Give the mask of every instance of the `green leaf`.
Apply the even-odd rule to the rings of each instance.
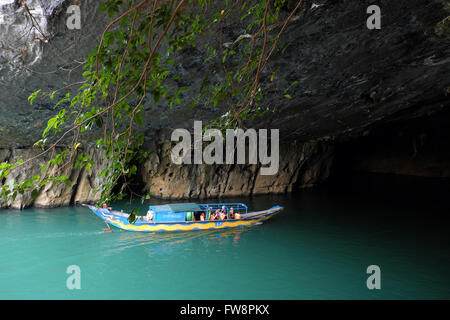
[[[37,96],[41,91],[41,89],[38,90],[34,92],[28,97],[28,101],[30,104],[31,106],[35,100]]]
[[[50,130],[54,128],[57,124],[58,120],[58,116],[56,116],[48,120],[47,126],[44,131],[42,136],[45,138]]]

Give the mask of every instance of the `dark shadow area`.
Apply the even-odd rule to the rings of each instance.
[[[333,165],[329,179],[319,188],[320,192],[325,192],[328,196],[332,195],[344,202],[348,199],[355,202],[355,196],[359,201],[374,205],[381,203],[407,216],[419,212],[421,216],[425,213],[443,218],[448,216],[450,181],[450,112],[446,110],[435,115],[406,122],[398,122],[375,129],[361,138],[346,142],[337,145]],[[384,214],[382,209],[379,214]]]
[[[338,179],[358,172],[387,173],[412,176],[450,178],[450,110],[444,110],[434,115],[405,122],[395,122],[377,128],[367,132],[365,136],[345,143],[337,144],[331,178]]]

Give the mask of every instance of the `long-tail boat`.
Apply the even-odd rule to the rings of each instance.
[[[266,210],[253,212],[248,212],[247,206],[242,203],[222,203],[208,204],[186,203],[175,203],[177,204],[153,205],[149,206],[149,210],[145,216],[136,216],[135,220],[131,222],[129,218],[130,214],[114,210],[105,205],[101,208],[90,205],[84,205],[91,210],[107,224],[124,230],[144,232],[169,231],[182,231],[197,230],[218,229],[240,227],[244,227],[259,224],[279,213],[284,208],[278,205]]]

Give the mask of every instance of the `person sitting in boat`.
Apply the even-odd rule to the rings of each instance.
[[[144,220],[148,221],[152,221],[154,217],[154,212],[152,210],[148,210],[148,211],[145,217],[144,216]]]
[[[223,206],[219,213],[219,219],[221,220],[225,220],[226,218],[226,211],[225,206]]]
[[[230,218],[229,211],[229,209],[228,209],[224,207],[223,206],[224,218],[225,220]]]
[[[240,219],[241,217],[239,212],[235,212],[237,213],[234,213],[234,219]]]
[[[230,208],[229,215],[230,219],[234,219],[234,212],[233,208]]]
[[[218,216],[217,211],[216,212],[212,212],[210,215],[210,220],[217,220]]]
[[[200,214],[200,221],[205,221],[205,216],[203,212]]]

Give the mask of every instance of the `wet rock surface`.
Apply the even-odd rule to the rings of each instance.
[[[205,164],[179,165],[174,164],[170,155],[173,145],[170,141],[166,141],[156,147],[149,160],[144,163],[140,171],[141,178],[145,185],[143,190],[157,197],[172,199],[203,198],[209,198],[244,195],[269,194],[276,194],[289,192],[296,188],[301,188],[313,186],[328,177],[333,158],[333,149],[331,145],[307,142],[302,144],[294,141],[289,144],[283,145],[280,151],[279,170],[275,175],[261,175],[260,165],[240,165],[236,164],[210,165]]]

